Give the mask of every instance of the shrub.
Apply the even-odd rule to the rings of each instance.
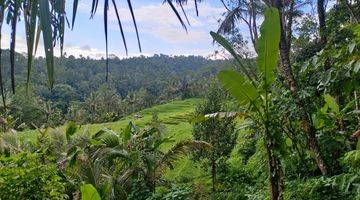
[[[65,193],[65,184],[59,175],[55,165],[53,164],[44,164],[39,161],[40,160],[36,154],[31,154],[23,153],[15,156],[7,157],[0,157],[0,199],[14,200],[23,199],[68,199],[68,197]]]

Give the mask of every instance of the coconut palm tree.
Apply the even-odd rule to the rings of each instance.
[[[68,152],[69,157],[68,162],[76,172],[80,179],[95,186],[104,199],[110,199],[117,198],[126,199],[133,183],[137,181],[142,181],[150,192],[154,192],[157,185],[163,183],[161,177],[165,170],[173,167],[173,162],[191,151],[209,147],[209,145],[205,142],[190,140],[181,141],[172,146],[169,150],[165,151],[163,146],[167,143],[174,142],[171,138],[164,136],[163,130],[159,125],[144,129],[139,129],[130,122],[126,128],[120,133],[115,132],[107,129],[102,130],[90,137],[86,137],[82,136],[71,143],[73,143]]]

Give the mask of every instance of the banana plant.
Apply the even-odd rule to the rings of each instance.
[[[282,199],[283,185],[283,172],[279,155],[276,150],[276,128],[270,114],[271,96],[271,91],[276,75],[276,71],[278,60],[278,52],[280,37],[280,20],[277,8],[267,7],[265,11],[265,19],[260,28],[261,37],[257,40],[257,50],[258,54],[257,61],[257,73],[255,73],[251,67],[244,64],[242,56],[238,55],[230,43],[220,35],[211,31],[212,38],[221,45],[233,56],[239,72],[230,70],[226,71],[221,71],[218,75],[220,82],[224,89],[228,90],[235,98],[239,104],[248,108],[249,115],[255,115],[257,125],[262,128],[263,136],[268,156],[268,161],[270,189],[271,199]]]

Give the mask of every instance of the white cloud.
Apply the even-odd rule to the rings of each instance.
[[[183,6],[190,23],[188,34],[186,32],[182,27],[177,17],[168,4],[153,4],[141,6],[134,9],[135,17],[140,33],[146,33],[151,35],[166,42],[175,43],[190,43],[209,42],[208,32],[217,28],[217,20],[225,9],[212,6],[206,2],[199,4],[199,17],[196,17],[194,5],[190,4]],[[125,30],[129,31],[133,31],[133,24],[131,15],[126,3],[120,1],[118,5],[117,4],[119,14]],[[118,30],[118,22],[112,4],[111,4],[108,12],[109,28]],[[81,3],[79,7],[82,12],[88,13],[91,9],[90,4]],[[177,5],[177,9],[186,24],[186,19],[183,14],[180,7]],[[98,9],[96,17],[103,17],[103,9]]]

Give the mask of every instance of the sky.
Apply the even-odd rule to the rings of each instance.
[[[196,13],[193,0],[189,0],[189,4],[184,7],[189,19],[191,26],[188,26],[188,33],[184,30],[168,4],[162,4],[163,0],[132,0],[134,11],[140,34],[140,38],[143,52],[140,54],[137,44],[135,31],[126,0],[117,0],[117,5],[124,29],[129,51],[129,57],[142,55],[149,56],[156,54],[179,55],[196,55],[207,56],[211,54],[220,47],[213,45],[209,32],[217,30],[218,25],[217,21],[225,10],[219,0],[212,0],[204,1],[199,4],[199,17]],[[95,58],[100,58],[105,56],[105,44],[103,18],[103,5],[100,5],[95,17],[90,20],[91,0],[80,0],[74,30],[67,29],[65,35],[65,45],[64,50],[67,55],[73,55],[77,57],[80,55]],[[109,13],[109,54],[113,54],[121,58],[126,57],[115,13],[112,4],[110,4]],[[16,46],[16,51],[21,52],[26,52],[26,46],[24,34],[24,25],[20,22],[18,25],[18,30]],[[4,48],[9,48],[10,28],[5,24],[3,35],[2,44]],[[68,1],[66,9],[68,19],[71,21],[72,13],[72,1]],[[43,49],[39,48],[37,55],[43,55]],[[59,54],[58,48],[55,54]]]

